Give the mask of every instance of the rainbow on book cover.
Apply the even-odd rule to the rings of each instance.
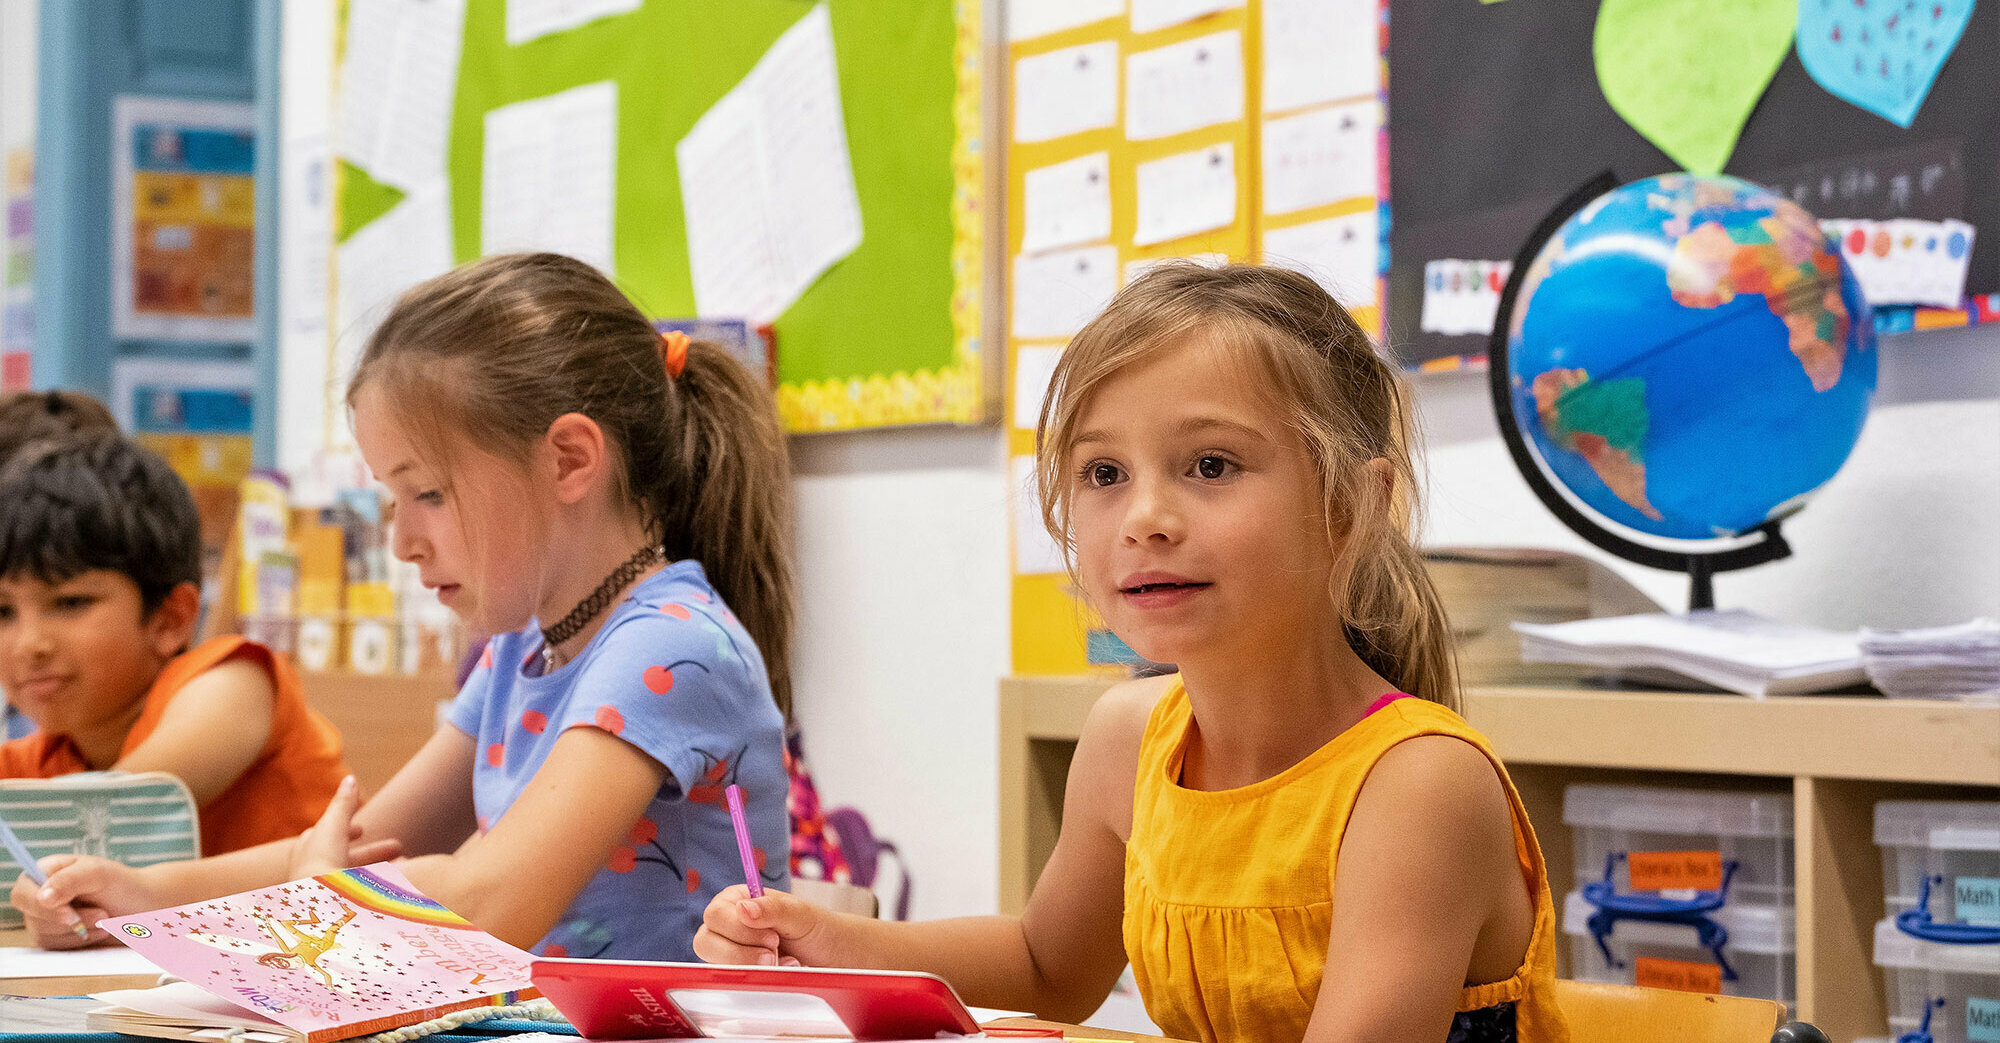
[[[472,924],[434,900],[409,887],[403,886],[367,868],[355,868],[313,878],[352,904],[387,916],[440,927],[471,929]]]
[[[529,980],[530,954],[485,933],[416,889],[393,864],[379,863],[218,899],[99,922],[104,930],[158,966],[243,1009],[305,1034],[309,1043],[371,1033],[425,1021],[451,1011],[478,1006],[508,1004],[537,995]]]

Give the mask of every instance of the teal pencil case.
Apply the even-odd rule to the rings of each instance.
[[[0,779],[0,819],[5,819],[36,859],[67,853],[97,856],[136,866],[196,858],[201,854],[198,812],[191,794],[180,778],[164,773],[87,772],[49,779]],[[0,848],[0,894],[19,876],[20,866]],[[24,925],[18,909],[0,905],[0,930]]]

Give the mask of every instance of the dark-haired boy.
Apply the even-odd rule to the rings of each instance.
[[[0,687],[39,727],[35,734],[0,744],[0,777],[52,777],[85,770],[165,771],[184,780],[200,808],[203,854],[215,854],[296,835],[314,823],[346,773],[337,731],[306,705],[297,675],[267,648],[238,637],[216,638],[190,650],[199,610],[199,525],[189,490],[161,458],[114,433],[32,444],[0,470]]]

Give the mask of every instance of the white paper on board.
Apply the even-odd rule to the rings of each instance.
[[[1010,475],[1013,486],[1015,573],[1022,575],[1061,573],[1067,570],[1061,549],[1043,524],[1035,474],[1035,457],[1023,455],[1010,458]]]
[[[407,190],[445,173],[452,107],[455,100],[466,0],[350,0],[346,44],[340,70],[337,151],[381,182]]]
[[[614,81],[602,81],[491,110],[485,117],[480,243],[484,254],[526,250],[543,250],[567,254],[609,273],[613,271],[613,222],[615,189],[617,89]]]
[[[1132,33],[1143,33],[1179,24],[1222,11],[1244,7],[1244,0],[1132,0],[1130,22]]]
[[[1099,152],[1029,171],[1024,175],[1024,232],[1022,250],[1032,252],[1104,240],[1110,237],[1112,217],[1108,152]]]
[[[334,373],[339,380],[352,372],[360,351],[400,295],[414,285],[449,270],[454,265],[448,187],[442,175],[417,188],[385,214],[354,232],[336,251],[338,302]]]
[[[1376,94],[1380,86],[1380,14],[1377,0],[1264,0],[1262,14],[1263,112],[1277,112],[1314,104]]]
[[[1133,140],[1153,139],[1221,123],[1243,119],[1245,83],[1241,32],[1232,29],[1129,55],[1126,68],[1126,135]]]
[[[1265,121],[1262,151],[1263,202],[1265,214],[1283,214],[1356,197],[1375,197],[1378,180],[1379,103],[1371,98]]]
[[[1233,143],[1223,143],[1195,151],[1177,154],[1137,165],[1137,225],[1133,239],[1135,245],[1148,245],[1229,226],[1236,220],[1237,185]]]
[[[1066,29],[1116,17],[1125,13],[1125,0],[1011,0],[1007,5],[1007,33],[1009,41],[1023,41]]]
[[[844,126],[830,16],[821,3],[788,29],[735,88],[708,110],[676,147],[697,312],[701,317],[747,317],[757,323],[774,322],[831,266],[852,253],[863,240],[862,219]]]
[[[1293,269],[1313,277],[1331,296],[1350,309],[1378,305],[1379,243],[1377,212],[1372,208],[1355,214],[1279,229],[1266,229],[1264,236],[1264,258],[1266,264]]]
[[[1155,266],[1171,261],[1190,261],[1208,267],[1220,267],[1228,262],[1228,255],[1217,252],[1200,252],[1172,258],[1148,258],[1136,259],[1125,264],[1123,271],[1123,285],[1129,285]]]
[[[1013,140],[1024,143],[1051,140],[1087,130],[1116,126],[1118,108],[1118,44],[1112,40],[1062,49],[1020,59],[1014,69]]]
[[[1064,345],[1024,345],[1016,351],[1013,418],[1014,427],[1032,431],[1039,422],[1040,412],[1056,366],[1060,360]]]
[[[1076,333],[1111,299],[1118,287],[1118,248],[1106,245],[1032,255],[1018,254],[1013,261],[1012,308],[1009,336],[1021,339],[1065,339]]]
[[[578,27],[598,19],[639,10],[643,0],[506,0],[505,21],[505,36],[509,46],[518,46],[541,36]]]

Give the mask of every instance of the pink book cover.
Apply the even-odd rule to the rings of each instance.
[[[506,1005],[538,995],[529,982],[530,954],[487,934],[420,892],[391,864],[379,863],[217,899],[99,922],[103,929],[157,966],[233,1004],[304,1034],[310,1043],[362,1035],[423,1022],[449,1012],[481,1005]]]

